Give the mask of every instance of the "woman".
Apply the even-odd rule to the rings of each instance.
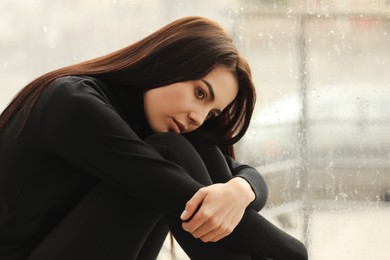
[[[257,213],[265,204],[267,189],[262,178],[253,168],[234,162],[232,145],[242,137],[249,125],[255,100],[254,88],[248,65],[239,55],[231,40],[215,22],[199,17],[187,17],[173,22],[147,37],[121,50],[96,59],[50,72],[33,81],[20,91],[0,116],[0,259],[155,259],[167,232],[166,224],[188,255],[194,259],[307,259],[306,249],[300,242],[273,226]]]

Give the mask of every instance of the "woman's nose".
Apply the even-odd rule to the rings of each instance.
[[[193,111],[189,113],[189,118],[190,124],[191,124],[198,127],[202,125],[207,115],[207,113],[204,113],[200,111]]]

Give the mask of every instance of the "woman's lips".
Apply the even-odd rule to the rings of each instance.
[[[176,133],[180,133],[180,129],[179,126],[174,119],[173,119],[170,124],[169,127],[169,131],[175,132]]]
[[[173,120],[173,131],[177,133],[184,132],[186,131],[186,127],[178,121],[174,119]]]
[[[179,128],[181,132],[185,132],[187,130],[185,126],[179,122],[175,120],[175,121]]]

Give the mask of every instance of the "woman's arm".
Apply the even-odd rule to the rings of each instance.
[[[228,156],[225,156],[226,160],[233,175],[233,176],[238,177],[244,178],[249,184],[255,194],[256,199],[249,205],[249,207],[258,211],[262,209],[266,203],[268,196],[268,190],[267,185],[265,181],[259,172],[254,168],[244,164],[240,163]]]
[[[204,242],[215,242],[227,236],[233,231],[240,221],[244,213],[245,209],[249,207],[258,211],[265,205],[268,195],[268,190],[265,182],[261,175],[252,167],[239,163],[230,157],[225,156],[231,172],[234,177],[224,183],[215,184],[201,189],[187,202],[186,207],[181,217],[184,222],[182,226],[187,231],[191,233],[195,238],[199,238]],[[197,212],[198,205],[202,205],[203,211]],[[209,216],[214,216],[212,224],[208,220]],[[191,218],[193,215],[197,217],[196,221]],[[216,226],[221,227],[217,230],[214,230]],[[187,222],[190,218],[192,221]]]
[[[182,225],[183,229],[191,233],[195,238],[199,238],[204,242],[215,242],[229,235],[236,227],[241,220],[245,211],[250,203],[254,200],[254,195],[253,191],[247,192],[251,189],[247,181],[241,178],[234,178],[227,182],[215,184],[202,188],[186,203],[186,206],[180,218],[184,221]],[[201,206],[201,210],[197,211],[199,206]],[[210,216],[214,217],[210,220]]]
[[[265,204],[268,197],[268,191],[266,183],[260,173],[255,169],[247,165],[241,164],[230,157],[223,154],[221,150],[215,145],[211,143],[209,134],[202,129],[199,129],[194,132],[188,133],[184,135],[191,143],[198,152],[205,164],[208,170],[213,183],[226,183],[236,178],[231,177],[240,177],[246,180],[249,185],[246,186],[244,190],[240,190],[240,195],[245,194],[250,197],[254,194],[255,198],[248,206],[258,212]]]

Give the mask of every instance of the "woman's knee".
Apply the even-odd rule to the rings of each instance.
[[[166,159],[174,162],[180,164],[184,161],[183,160],[189,159],[192,157],[197,157],[198,153],[197,152],[189,141],[181,135],[175,133],[169,132],[167,133],[157,133],[150,136],[144,140],[147,143],[152,146]]]
[[[212,183],[206,167],[203,160],[192,144],[183,136],[179,134],[169,132],[167,133],[160,133],[154,134],[145,139],[144,141],[156,149],[160,154],[163,158],[167,160],[177,164],[184,168],[190,175],[193,178],[204,185],[208,185]]]
[[[187,139],[182,136],[181,134],[177,134],[172,132],[168,132],[166,133],[156,133],[147,137],[144,141],[149,144],[156,148],[163,147],[173,147],[173,148],[184,145],[190,145],[190,144]]]

